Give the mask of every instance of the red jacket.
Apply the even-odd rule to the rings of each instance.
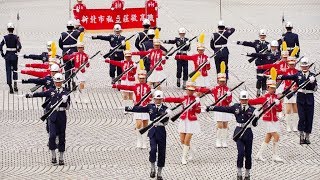
[[[133,91],[135,95],[135,104],[139,102],[144,95],[148,93],[151,89],[149,85],[146,83],[138,83],[134,85],[121,85],[113,84],[112,88],[117,88],[121,90],[124,90]],[[149,104],[150,100],[151,102],[152,95],[150,95],[148,99],[147,97],[141,104],[141,106],[145,106]]]
[[[74,69],[75,67],[74,71],[75,71],[83,64],[87,62],[89,58],[87,54],[83,52],[75,52],[70,55],[65,55],[63,58],[63,60],[67,60],[74,61]],[[85,73],[85,68],[82,68],[81,71],[83,73]],[[90,63],[87,63],[86,65],[87,69],[90,65]]]
[[[288,67],[286,60],[282,60],[284,59],[281,60],[276,62],[272,64],[268,64],[257,66],[257,69],[271,69],[273,66],[277,71],[282,70],[280,71],[285,71]]]
[[[75,6],[74,4],[73,11],[74,15],[74,19],[78,19],[81,20],[82,18],[81,16],[83,12],[87,9],[85,4],[76,4]]]
[[[48,69],[27,69],[25,70],[21,70],[21,74],[25,74],[33,76],[40,78],[43,78],[49,75],[50,75],[50,70]]]
[[[280,75],[293,75],[297,73],[298,71],[297,69],[293,68],[289,68],[284,71],[278,71],[277,74]],[[284,88],[286,89],[291,85],[292,81],[293,80],[284,80],[285,86]],[[296,83],[291,89],[296,89],[298,87]]]
[[[251,105],[256,105],[265,103],[268,99],[268,103],[266,104],[264,109],[274,102],[275,99],[277,99],[277,95],[275,94],[270,94],[268,93],[258,98],[254,99],[249,99],[248,103]],[[268,112],[263,115],[263,120],[266,121],[278,121],[277,112],[281,112],[282,110],[282,104],[281,102],[277,105],[276,105],[269,110]]]
[[[211,94],[213,95],[215,103],[221,96],[222,96],[228,92],[229,90],[230,89],[226,86],[216,85],[218,86],[213,87],[210,91]],[[232,95],[228,96],[219,102],[216,106],[230,106],[230,104],[232,101]],[[209,89],[207,88],[197,88],[196,91],[203,93],[209,92],[208,91]]]
[[[208,56],[203,54],[202,55],[198,54],[195,54],[190,56],[188,55],[176,55],[175,58],[177,60],[192,60],[194,64],[194,68],[197,69],[199,65],[201,65],[203,62],[208,61],[209,63]],[[201,75],[205,77],[208,76],[208,69],[209,71],[211,67],[210,64],[206,64],[202,69],[201,67],[200,73],[201,71]]]
[[[109,63],[113,65],[118,66],[122,68],[122,71],[125,71],[126,70],[134,64],[134,62],[130,60],[131,61],[126,60],[120,61],[112,60],[108,60],[108,59],[104,61],[107,63]],[[135,81],[135,77],[134,77],[136,73],[136,69],[138,68],[132,68],[129,72],[122,76],[121,80]]]
[[[43,63],[39,63],[25,64],[25,67],[37,68],[44,69],[49,69],[49,63],[47,62]]]
[[[148,57],[150,60],[150,69],[154,69],[153,68],[158,61],[161,60],[163,61],[157,66],[155,70],[158,71],[162,71],[163,69],[162,64],[164,65],[166,62],[166,60],[162,60],[163,51],[160,49],[151,49],[147,51],[132,52],[132,55],[149,56]]]
[[[190,108],[190,109],[183,113],[180,117],[182,120],[189,119],[191,121],[196,121],[197,119],[196,113],[197,114],[201,112],[200,103],[196,103],[195,105]],[[186,95],[182,97],[168,97],[164,98],[164,102],[179,103],[183,103],[183,107],[185,107],[195,100],[196,96],[190,96]]]

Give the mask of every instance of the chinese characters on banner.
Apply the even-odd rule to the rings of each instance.
[[[152,26],[156,26],[157,22],[158,13],[157,8],[157,2],[153,0],[146,1],[146,7],[140,8],[124,8],[124,2],[118,6],[118,4],[113,2],[111,9],[85,9],[79,12],[78,16],[80,20],[81,25],[87,30],[112,30],[115,24],[120,24],[123,29],[142,28],[142,21],[146,18],[150,20]],[[119,1],[121,0],[116,0]]]

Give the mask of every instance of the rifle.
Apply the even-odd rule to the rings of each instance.
[[[46,112],[40,119],[43,121],[44,121],[49,117],[50,117],[53,112],[60,106],[60,103],[61,105],[63,100],[62,98],[54,104],[51,108],[51,109]],[[78,85],[74,87],[73,88],[72,90],[68,92],[66,96],[68,96],[74,91],[77,89]]]
[[[149,97],[152,92],[151,93],[151,89],[149,92],[142,97],[138,103],[133,106],[140,106],[140,105],[145,99]],[[163,79],[160,83],[156,85],[153,89],[155,89],[161,85],[166,79],[167,78]]]
[[[130,71],[136,66],[134,65],[131,66],[120,74],[119,76],[115,77],[112,81],[113,85],[114,84],[122,78],[122,76],[126,74]],[[139,62],[138,60],[137,62],[133,62],[136,64],[140,63]]]
[[[116,46],[106,54],[102,57],[107,58],[109,57],[116,52],[116,50],[120,48],[122,45],[121,43]],[[128,38],[127,38],[123,41],[128,41],[129,40],[137,34],[134,34],[132,35]]]
[[[248,59],[248,62],[251,63],[257,59],[257,57],[250,57],[252,58]],[[260,53],[264,53],[269,49],[267,47],[265,48],[258,52]]]
[[[176,52],[180,50],[186,46],[188,44],[185,43],[181,45],[174,50],[174,51],[167,55],[167,56],[171,56]],[[188,41],[190,42],[197,38],[197,36],[194,36],[193,38]]]
[[[165,118],[166,118],[167,113],[165,113],[163,114],[158,117],[147,126],[143,128],[140,130],[139,129],[140,134],[143,134],[147,131],[156,123],[164,119]],[[176,106],[172,108],[171,107],[171,111],[175,110],[176,109],[182,105],[182,103],[181,103]]]
[[[195,105],[196,101],[195,99],[193,102],[192,102],[187,106],[180,112],[171,118],[171,119],[173,122],[177,120],[183,113]],[[208,91],[201,95],[199,98],[201,98],[208,94],[210,91],[209,89]]]

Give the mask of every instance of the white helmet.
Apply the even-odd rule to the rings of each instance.
[[[249,99],[249,96],[247,91],[246,90],[242,90],[240,93],[240,97],[239,98],[240,100]]]
[[[55,64],[52,64],[50,67],[50,71],[53,72],[59,72],[60,69],[59,65]]]
[[[7,25],[7,29],[12,28],[14,29],[14,24],[11,22],[10,21]]]
[[[179,28],[178,32],[180,33],[178,34],[185,34],[186,33],[186,29],[182,27],[183,28]]]
[[[259,35],[262,36],[266,36],[266,30],[265,29],[262,29],[259,31]]]
[[[280,46],[279,45],[277,40],[273,40],[270,44],[270,46],[276,47]]]
[[[138,73],[138,78],[146,78],[146,74],[147,74],[146,70],[138,70],[137,75]]]
[[[223,26],[224,28],[225,24],[223,20],[219,20],[218,24],[218,28],[219,26]]]
[[[127,57],[132,56],[132,54],[130,50],[125,50],[124,52],[124,56]]]
[[[82,42],[77,42],[77,47],[79,48],[83,48],[84,47],[84,43]]]
[[[153,39],[153,44],[156,45],[161,45],[161,43],[160,39]]]
[[[289,55],[289,51],[285,50],[286,51],[281,51],[281,56],[284,57],[288,57]]]
[[[156,90],[153,95],[153,98],[156,99],[163,99],[164,97],[164,95],[162,91],[158,90]]]
[[[50,49],[51,49],[52,41],[47,41],[47,48]]]
[[[56,73],[53,78],[53,81],[56,82],[63,82],[64,80],[63,75],[60,73]]]
[[[150,25],[150,20],[148,19],[144,19],[142,24],[143,26],[148,25]]]
[[[285,26],[287,28],[293,28],[293,24],[289,21],[288,21]]]
[[[74,22],[75,27],[76,26],[80,26],[81,24],[80,25],[80,20],[79,19],[75,19]]]
[[[147,32],[147,35],[155,35],[155,31],[153,29],[149,29]]]
[[[114,28],[114,31],[118,32],[116,31],[121,31],[121,26],[119,24],[115,24],[113,30]]]
[[[70,19],[67,23],[67,27],[74,27],[74,22],[71,20]]]
[[[309,66],[309,62],[308,58],[304,57],[303,57],[300,62],[300,66]]]

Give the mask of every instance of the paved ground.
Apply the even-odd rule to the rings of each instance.
[[[72,100],[72,107],[68,114],[66,166],[51,166],[50,161],[50,155],[46,146],[47,138],[43,122],[38,119],[42,114],[41,106],[42,99],[23,99],[8,94],[4,79],[4,68],[0,69],[0,109],[1,113],[0,126],[0,179],[148,179],[149,169],[148,150],[135,149],[134,123],[130,115],[124,115],[121,110],[115,110],[117,106],[122,106],[120,93],[110,88],[110,80],[108,76],[108,66],[98,57],[93,60],[89,75],[89,89],[90,105],[75,104]],[[285,18],[294,22],[294,31],[299,33],[302,50],[301,54],[309,57],[312,61],[317,61],[320,34],[319,12],[320,2],[316,0],[303,1],[297,0],[270,1],[250,0],[231,0],[223,2],[222,15],[227,25],[235,27],[237,31],[230,39],[230,66],[231,74],[230,87],[236,84],[241,80],[246,80],[246,86],[250,93],[254,97],[254,65],[248,63],[241,53],[253,51],[236,45],[231,41],[240,40],[251,40],[257,37],[258,30],[265,27],[268,31],[268,40],[279,37],[281,33],[281,17],[284,11]],[[196,158],[186,166],[180,165],[181,148],[175,122],[168,126],[167,161],[163,174],[166,179],[235,179],[236,173],[236,149],[235,144],[231,139],[231,132],[235,128],[234,120],[230,124],[230,140],[228,149],[216,149],[214,145],[215,135],[211,113],[202,113],[200,117],[202,132],[193,138],[192,144],[196,149]],[[58,40],[60,32],[64,30],[65,24],[68,19],[68,2],[64,0],[43,1],[39,0],[0,0],[0,32],[2,36],[6,32],[5,25],[9,20],[14,21],[19,10],[20,14],[19,33],[23,46],[22,53],[37,53],[45,50],[45,44],[47,40]],[[298,134],[285,132],[285,122],[282,122],[280,149],[281,156],[285,159],[284,163],[275,163],[271,161],[271,145],[265,154],[267,163],[253,161],[252,179],[319,179],[320,170],[319,115],[319,95],[317,92],[314,128],[314,132],[311,137],[313,143],[308,146],[298,146]],[[163,29],[161,33],[161,39],[173,38],[181,25],[188,29],[188,36],[197,35],[202,32],[206,32],[206,44],[208,45],[211,32],[215,29],[219,16],[219,0],[204,0],[200,1],[182,0],[171,1],[167,0],[159,0],[160,8],[160,15],[159,24]],[[163,89],[166,95],[179,96],[184,92],[176,88],[174,74],[176,66],[173,59],[166,66],[166,75],[171,75]],[[87,53],[92,54],[98,50],[107,51],[108,47],[105,42],[87,40]],[[256,154],[264,136],[262,128],[258,127],[254,129],[255,140],[252,154]],[[86,1],[87,7],[102,7],[106,4],[110,6],[110,1]],[[127,1],[127,6],[142,6],[143,0]],[[25,85],[20,87],[19,94],[26,93],[32,86]],[[210,104],[213,100],[209,96],[204,99],[204,104]],[[213,70],[209,73],[213,80],[216,76]],[[20,59],[21,65],[31,61]],[[315,70],[319,71],[319,64],[316,62]],[[4,67],[4,61],[0,61],[0,66]],[[196,51],[193,44],[192,52]],[[213,54],[210,49],[207,54]],[[239,90],[233,96],[237,97]]]

